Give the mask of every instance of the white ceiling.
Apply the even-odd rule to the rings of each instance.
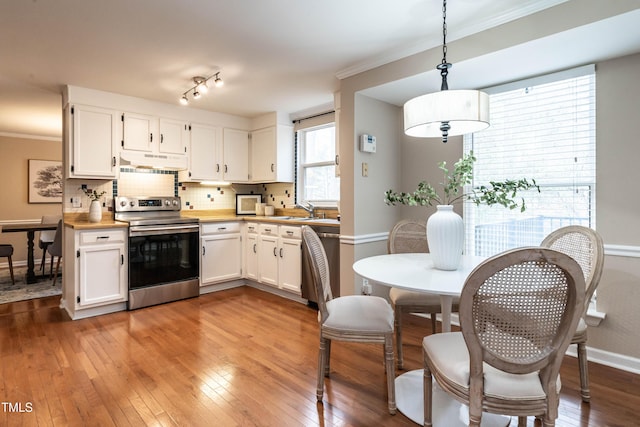
[[[273,111],[299,114],[333,102],[333,92],[339,89],[339,79],[442,44],[441,0],[181,0],[22,0],[0,2],[0,134],[28,135],[55,139],[61,136],[61,88],[68,84],[176,104],[181,94],[193,86],[192,77],[220,72],[226,84],[191,104],[202,109],[250,117]],[[534,48],[548,49],[554,43],[553,55],[540,55],[540,61],[518,61],[518,51],[496,53],[510,55],[509,68],[496,70],[494,57],[483,57],[455,68],[456,78],[466,87],[481,87],[526,75],[534,69],[553,70],[623,53],[640,52],[640,18],[636,13],[623,20],[596,23],[599,27],[577,29],[580,43],[575,43],[576,34],[559,34],[575,46],[567,50],[557,50],[558,41],[548,37],[523,48],[530,58]],[[457,0],[448,2],[448,40],[454,40],[562,3],[567,0]],[[366,91],[368,95],[400,105],[411,97],[430,89],[424,82],[432,80],[437,87],[438,79],[417,76]]]

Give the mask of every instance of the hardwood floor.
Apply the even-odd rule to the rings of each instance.
[[[244,287],[163,305],[75,321],[71,321],[59,308],[57,297],[0,305],[0,426],[110,426],[178,425],[192,426],[416,426],[400,413],[394,416],[388,415],[382,348],[376,345],[336,343],[332,346],[331,378],[326,381],[324,404],[317,404],[315,396],[318,337],[316,312],[311,308],[250,288]],[[567,356],[562,372],[563,388],[558,426],[638,426],[637,409],[640,405],[640,377],[596,364],[590,366],[592,403],[586,406],[580,402],[576,360]],[[421,337],[429,332],[428,320],[408,316],[405,320],[405,365],[409,370],[421,367]],[[529,426],[539,425],[530,417]]]

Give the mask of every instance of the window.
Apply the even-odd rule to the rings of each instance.
[[[340,183],[339,178],[335,176],[335,157],[336,153],[335,140],[335,123],[330,123],[307,128],[299,129],[296,135],[297,158],[298,162],[296,184],[296,203],[311,203],[315,206],[328,207],[338,206],[340,191]]]
[[[595,228],[595,74],[593,65],[486,90],[490,96],[491,126],[486,130],[464,137],[464,153],[473,150],[475,157],[473,186],[486,184],[491,180],[534,178],[542,191],[529,191],[522,193],[526,203],[526,211],[521,213],[519,209],[511,210],[498,206],[477,206],[467,202],[464,207],[465,235],[465,253],[483,256],[490,256],[511,248],[538,244],[552,231],[563,226],[575,224]]]

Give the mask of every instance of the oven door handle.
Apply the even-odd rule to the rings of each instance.
[[[132,237],[140,236],[161,235],[165,234],[188,233],[198,232],[199,228],[199,224],[195,224],[191,225],[168,225],[160,226],[138,227],[130,227],[129,236]]]

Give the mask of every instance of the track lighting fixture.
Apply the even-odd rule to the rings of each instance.
[[[215,77],[214,82],[214,87],[221,87],[224,83],[220,76],[220,72],[216,72],[216,73],[208,77],[197,76],[192,78],[194,85],[193,87],[183,93],[180,99],[180,103],[183,105],[188,105],[189,101],[188,94],[191,93],[192,98],[197,100],[204,94],[208,92],[209,88],[207,84],[208,80],[209,80]]]

